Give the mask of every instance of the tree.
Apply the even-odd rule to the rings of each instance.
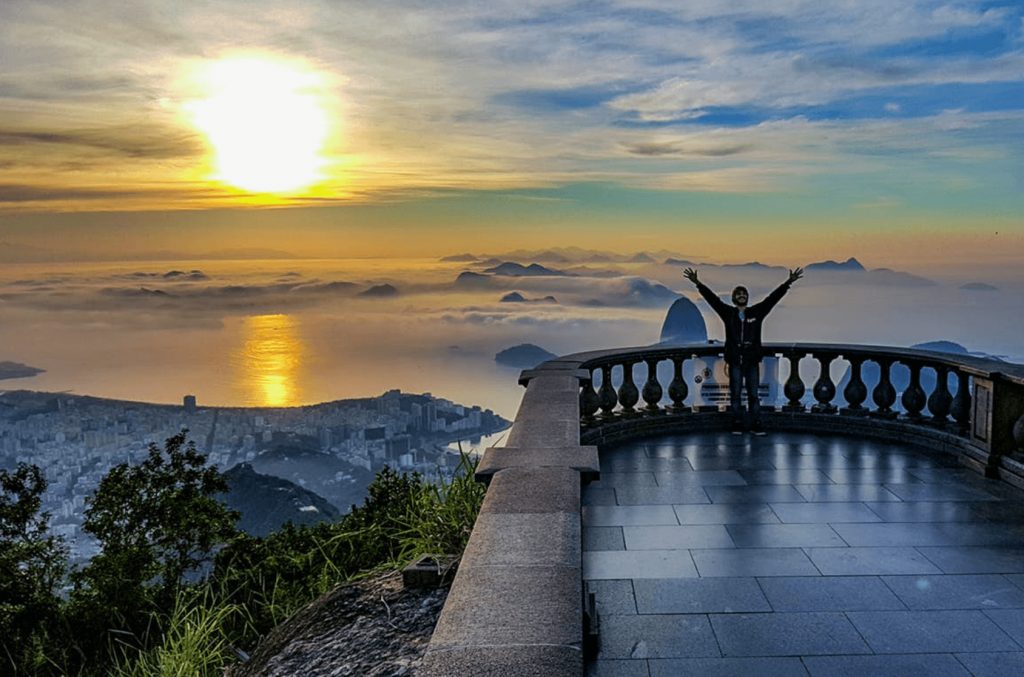
[[[164,450],[150,444],[148,458],[138,465],[121,464],[113,468],[101,481],[94,495],[89,500],[82,529],[100,540],[102,551],[87,567],[75,575],[77,598],[86,602],[85,607],[120,620],[124,629],[135,629],[136,621],[170,607],[185,576],[211,558],[215,547],[228,541],[237,533],[235,525],[240,513],[230,510],[215,496],[228,490],[227,479],[214,467],[205,466],[206,459],[187,438],[187,429],[166,440]]]
[[[67,548],[62,539],[48,533],[49,514],[40,510],[47,484],[38,466],[20,463],[14,472],[0,470],[0,644],[3,648],[0,661],[9,662],[14,669],[25,668],[28,638],[54,624],[60,605],[56,590],[66,572]]]

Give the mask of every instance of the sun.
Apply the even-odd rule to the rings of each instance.
[[[193,103],[190,111],[193,122],[207,137],[213,149],[216,179],[243,190],[259,193],[299,193],[323,178],[324,159],[322,155],[329,131],[328,119],[318,93],[321,87],[320,77],[313,72],[304,72],[274,61],[252,58],[219,61],[210,66],[204,77],[205,97]]]

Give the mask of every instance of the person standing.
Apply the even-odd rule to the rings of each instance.
[[[803,276],[803,268],[790,270],[788,279],[759,303],[749,306],[749,292],[744,286],[738,286],[731,292],[732,305],[725,303],[709,288],[698,280],[697,271],[691,268],[684,269],[684,277],[692,282],[722,320],[725,327],[724,357],[728,366],[733,432],[738,435],[745,427],[760,435],[764,435],[759,416],[759,398],[758,393],[759,371],[762,354],[761,332],[764,319],[790,289],[791,285]],[[745,383],[748,403],[748,416],[745,421],[742,400],[742,390]]]

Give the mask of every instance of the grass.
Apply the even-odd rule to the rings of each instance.
[[[365,505],[338,523],[310,528],[288,529],[264,539],[245,538],[243,556],[233,559],[209,581],[184,590],[178,596],[173,613],[160,624],[166,627],[158,644],[144,651],[122,642],[113,677],[220,677],[225,666],[238,659],[237,646],[250,648],[260,636],[321,595],[341,584],[381,568],[399,568],[424,554],[438,554],[458,558],[466,545],[487,488],[473,480],[478,460],[464,454],[452,480],[435,485],[416,475],[400,477],[386,471],[378,475]],[[379,553],[377,561],[368,561],[361,556],[360,548]]]

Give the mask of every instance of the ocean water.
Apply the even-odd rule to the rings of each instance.
[[[63,391],[129,400],[174,403],[191,393],[205,406],[293,406],[347,398],[375,396],[395,387],[489,408],[506,417],[514,417],[523,391],[517,384],[519,370],[496,364],[494,354],[511,346],[530,342],[557,354],[612,347],[642,346],[657,342],[670,300],[634,283],[639,278],[697,298],[676,267],[613,263],[567,277],[491,278],[473,286],[456,282],[460,273],[480,267],[418,258],[314,261],[190,261],[83,264],[19,264],[0,267],[0,358],[46,370],[35,377],[0,381],[0,388]],[[1019,289],[963,291],[955,281],[923,287],[847,284],[807,275],[784,300],[765,324],[766,341],[820,341],[904,346],[939,339],[956,341],[971,350],[1024,362],[1024,303]],[[726,292],[734,282],[750,285],[755,300],[780,282],[777,271],[718,271],[708,277],[712,286]],[[702,304],[710,337],[721,338],[719,320]],[[500,299],[515,290],[529,301],[511,304]],[[557,303],[538,302],[550,294]]]

